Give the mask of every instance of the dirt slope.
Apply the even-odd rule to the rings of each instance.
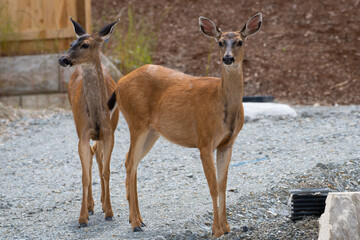
[[[248,39],[246,46],[244,64],[245,86],[245,95],[252,95],[266,94],[275,96],[276,100],[296,104],[360,104],[360,73],[359,69],[360,55],[360,31],[359,27],[360,17],[360,0],[345,0],[341,1],[333,0],[310,1],[294,0],[270,1],[260,0],[256,1],[246,0],[239,1],[221,0],[208,1],[204,0],[188,1],[184,0],[170,1],[163,0],[149,1],[133,0],[135,1],[93,0],[92,5],[94,26],[98,26],[107,21],[112,21],[119,12],[132,4],[138,17],[142,16],[157,21],[163,13],[167,12],[166,17],[157,25],[152,27],[157,28],[159,40],[153,58],[154,64],[159,64],[194,75],[203,75],[220,76],[220,58],[218,53],[217,46],[213,40],[204,38],[198,28],[198,17],[202,15],[214,20],[222,30],[239,30],[250,16],[259,11],[263,13],[264,20],[262,29],[258,34]],[[122,14],[122,25],[127,23],[127,14]]]

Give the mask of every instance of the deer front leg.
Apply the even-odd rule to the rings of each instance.
[[[229,147],[222,148],[217,150],[217,157],[216,161],[217,167],[218,187],[219,191],[219,214],[220,224],[224,233],[226,233],[230,232],[230,227],[227,221],[226,210],[226,189],[227,183],[228,169],[231,158],[232,150],[232,146],[227,146]]]
[[[89,174],[89,178],[88,195],[88,199],[87,206],[89,215],[93,215],[94,213],[94,201],[92,191],[92,171],[93,157],[94,153],[92,148],[93,147],[89,146],[90,148],[91,157],[90,157]]]
[[[90,179],[89,173],[90,169],[91,155],[91,151],[89,145],[89,138],[82,138],[79,140],[78,149],[82,167],[82,183],[83,191],[81,207],[79,221],[80,227],[86,227],[88,222],[88,216],[89,216],[87,204],[88,200],[89,189]]]
[[[104,155],[103,157],[104,163],[102,171],[102,175],[104,179],[104,190],[105,188],[104,205],[105,219],[109,221],[111,221],[113,216],[113,213],[110,198],[110,190],[109,186],[110,174],[110,163],[114,142],[114,136],[111,132],[111,134],[107,135],[107,137],[104,141],[103,145],[104,151]]]
[[[103,164],[102,160],[103,156],[103,150],[102,143],[103,142],[100,141],[96,142],[96,149],[94,149],[97,162],[98,166],[99,174],[101,185],[101,196],[102,210],[104,213],[105,209],[104,207],[105,191],[105,185],[103,175]]]
[[[203,167],[208,184],[213,204],[213,220],[212,231],[214,235],[214,237],[219,237],[223,235],[223,231],[220,225],[219,219],[218,208],[218,186],[216,177],[216,173],[214,160],[213,155],[211,148],[208,147],[200,149],[200,155]]]
[[[96,143],[96,148],[94,149],[97,165],[98,163],[99,174],[101,186],[101,198],[100,198],[102,210],[104,213],[104,208],[105,190],[105,186],[104,179],[102,175],[103,167],[102,161],[103,155],[103,150],[102,143],[103,142],[99,141],[97,142]]]

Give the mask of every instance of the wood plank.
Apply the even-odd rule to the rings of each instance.
[[[91,29],[90,28],[91,25],[88,24],[86,20],[87,16],[87,11],[86,13],[88,7],[86,5],[87,2],[84,0],[76,0],[76,8],[78,19],[77,17],[77,22],[84,28],[87,33],[90,33]]]
[[[20,32],[25,31],[31,30],[32,21],[33,21],[30,14],[31,14],[31,0],[17,0],[18,2],[17,10],[15,14],[16,18],[16,23]]]
[[[54,52],[54,48],[61,51],[68,49],[68,45],[75,37],[72,24],[69,19],[70,15],[77,21],[90,33],[91,31],[91,0],[0,0],[0,10],[2,5],[5,6],[0,14],[0,24],[6,22],[12,22],[12,30],[5,34],[0,34],[0,40],[1,44],[0,55],[19,54],[24,53],[24,54],[45,52],[48,51]]]
[[[44,13],[42,8],[42,4],[43,0],[31,0],[30,5],[30,10],[31,26],[31,30],[40,30],[45,29],[44,26],[44,18],[43,20]]]
[[[0,44],[0,55],[3,56],[29,55],[38,54],[57,53],[62,52],[68,49],[70,44],[75,38],[67,38],[66,39],[56,40],[52,39],[46,40],[17,41],[13,42],[7,42],[7,49],[2,49],[2,47]]]
[[[69,19],[70,15],[75,21],[78,18],[76,8],[76,0],[65,0],[66,10],[65,14],[64,19],[66,22],[66,26],[72,28],[73,28],[72,24]]]
[[[59,29],[39,30],[29,31],[18,33],[9,34],[6,36],[6,40],[9,41],[20,41],[35,40],[54,39],[71,38],[75,37],[74,31],[72,28],[68,29]],[[0,41],[2,41],[1,34],[0,36]]]
[[[61,1],[43,1],[43,13],[44,25],[44,29],[59,29],[60,27],[56,25],[57,21],[56,22],[57,17],[56,13],[60,11],[61,10],[56,10],[56,6],[58,5],[53,3],[63,2]]]
[[[67,18],[66,8],[66,4],[65,0],[61,0],[56,3],[56,5],[52,8],[55,9],[55,19],[56,23],[55,23],[57,28],[59,29],[64,28],[69,28],[67,21],[69,21],[68,16]]]
[[[85,0],[84,4],[85,6],[84,5],[85,13],[85,20],[84,18],[85,23],[85,27],[88,33],[91,34],[92,30],[91,28],[92,24],[91,19],[91,0]]]

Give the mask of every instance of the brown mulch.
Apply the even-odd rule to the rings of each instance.
[[[186,73],[199,76],[207,75],[220,77],[220,58],[216,44],[213,40],[205,38],[199,30],[198,23],[198,16],[204,16],[210,18],[223,30],[240,30],[248,18],[259,11],[263,13],[263,26],[258,34],[248,39],[245,45],[244,71],[245,87],[245,95],[273,95],[277,101],[288,102],[294,104],[313,104],[317,103],[322,105],[343,104],[360,104],[360,72],[359,68],[360,58],[360,0],[321,0],[317,1],[287,0],[268,1],[264,0],[253,1],[249,0],[236,1],[224,0],[209,1],[205,0],[178,0],[174,1],[158,0],[154,1],[144,0],[123,1],[107,0],[92,0],[92,16],[95,28],[113,20],[121,10],[125,10],[121,17],[121,24],[127,24],[126,8],[131,4],[136,12],[136,17],[145,17],[159,23],[152,26],[158,31],[158,44],[153,57],[153,63],[177,69]],[[161,14],[165,14],[164,18],[159,22]],[[112,54],[110,49],[106,54]]]

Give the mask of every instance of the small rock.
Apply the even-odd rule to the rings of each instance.
[[[228,190],[229,192],[238,193],[238,190],[236,188],[232,188]]]
[[[325,164],[321,163],[317,163],[316,167],[318,167],[322,169],[328,169],[328,168]]]

